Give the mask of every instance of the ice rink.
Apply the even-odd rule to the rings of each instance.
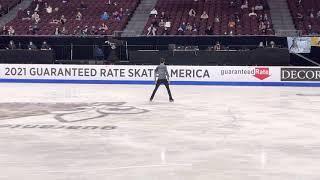
[[[148,101],[154,86],[132,85],[93,85],[59,84],[0,84],[0,180],[164,180],[320,180],[320,88],[266,87],[228,87],[206,86],[172,86],[172,92],[175,99],[175,103],[170,103],[164,87],[160,88],[153,103]]]

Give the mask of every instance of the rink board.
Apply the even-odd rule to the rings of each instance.
[[[214,85],[237,86],[299,86],[320,87],[320,68],[300,67],[272,67],[238,66],[168,66],[168,70],[171,84],[176,85]],[[0,64],[0,82],[17,83],[60,83],[93,84],[154,84],[154,70],[156,66],[140,66],[108,65],[48,65],[26,64]]]

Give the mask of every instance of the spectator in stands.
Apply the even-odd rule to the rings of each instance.
[[[213,35],[213,30],[211,26],[209,25],[205,31],[205,34],[208,35]]]
[[[248,7],[248,1],[246,0],[243,2],[245,3],[241,5],[241,9],[247,9]]]
[[[8,33],[8,35],[15,35],[15,29],[11,26],[9,26]]]
[[[296,17],[297,17],[298,20],[303,21],[304,17],[301,13],[298,12]]]
[[[189,12],[189,16],[194,17],[196,16],[196,14],[195,10],[191,8]]]
[[[220,23],[220,20],[219,16],[216,16],[214,19],[215,24],[216,23]]]
[[[80,26],[77,26],[73,33],[73,35],[81,35],[82,34],[82,30],[81,30]]]
[[[79,11],[76,16],[76,20],[81,21],[82,19],[82,15],[80,11]]]
[[[47,43],[45,40],[42,44],[41,49],[42,50],[51,50],[51,48]]]
[[[155,36],[156,34],[156,30],[157,32],[156,26],[155,28],[153,24],[151,24],[147,30],[148,30],[148,31],[147,35],[151,35]]]
[[[84,29],[81,31],[81,35],[88,35],[89,32],[87,24]]]
[[[201,16],[200,18],[203,19],[208,19],[209,17],[207,13],[205,12],[207,11],[204,11]]]
[[[160,27],[164,27],[165,25],[164,19],[161,19],[158,25]]]
[[[7,48],[6,46],[6,49],[11,50],[17,49],[16,48],[16,46],[13,40],[12,41],[11,39],[9,43]]]
[[[160,19],[167,19],[168,18],[163,10],[160,15]]]
[[[98,31],[95,26],[92,26],[90,30],[90,35],[97,35],[98,33]]]
[[[178,27],[177,31],[177,35],[184,35],[185,30],[185,26],[182,25],[182,24]]]
[[[113,14],[114,19],[118,21],[120,21],[122,17],[121,17],[119,12],[117,11],[116,10]]]
[[[171,22],[168,20],[166,20],[165,24],[165,28],[170,29],[171,27]]]
[[[264,9],[263,5],[262,5],[259,1],[255,7],[255,10],[258,11],[260,11]]]
[[[163,33],[162,31],[162,35],[169,35],[169,29],[166,27],[165,26]]]
[[[101,15],[100,19],[101,17],[101,20],[107,21],[109,19],[109,15],[106,11]]]
[[[68,30],[66,30],[65,26],[63,26],[60,32],[61,35],[68,35]]]
[[[264,34],[266,33],[266,26],[264,22],[262,20],[259,24],[259,28],[258,26],[260,32]]]
[[[26,13],[26,17],[23,17],[22,20],[31,20],[31,16],[32,16],[30,11],[27,11]]]
[[[193,28],[190,23],[187,23],[186,30],[188,31],[192,31],[192,27]]]
[[[67,20],[64,15],[61,15],[60,20],[60,22],[63,26],[67,21]]]
[[[307,34],[310,35],[317,35],[318,33],[312,26],[310,23],[307,27]]]
[[[40,19],[40,17],[38,13],[37,12],[33,12],[35,13],[31,16],[31,18],[35,23],[39,23]]]
[[[198,32],[198,28],[196,24],[193,24],[192,29],[193,32]]]
[[[7,27],[5,26],[3,26],[1,34],[3,35],[7,35],[8,33]]]
[[[37,47],[32,43],[34,42],[30,41],[28,46],[28,50],[37,50]]]
[[[249,17],[254,16],[258,17],[257,16],[257,13],[255,12],[255,8],[253,7],[252,6],[251,11],[249,14]]]
[[[46,8],[46,12],[49,14],[51,14],[53,10],[51,6],[50,5]]]
[[[154,8],[153,8],[150,13],[150,16],[156,17],[158,14],[157,10]]]
[[[235,29],[235,25],[236,25],[235,21],[232,19],[230,19],[228,25],[229,28],[231,29]]]
[[[314,15],[312,11],[311,11],[309,15],[309,16],[312,20],[314,17]]]
[[[105,33],[106,32],[109,30],[108,26],[104,23],[103,22],[99,28],[99,30]]]
[[[263,19],[264,21],[268,21],[269,20],[268,15],[269,14],[265,13]]]
[[[60,35],[60,32],[58,27],[56,27],[54,33],[54,35]]]
[[[320,18],[320,9],[317,13],[317,18]]]

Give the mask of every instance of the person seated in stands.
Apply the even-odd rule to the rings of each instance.
[[[228,26],[230,29],[234,29],[236,24],[234,20],[232,19],[230,19],[228,25]]]
[[[264,9],[263,5],[262,5],[259,1],[255,7],[255,10],[258,11],[260,11]]]
[[[7,47],[6,48],[6,49],[11,50],[17,49],[16,48],[16,46],[13,40],[10,40],[10,41]]]
[[[165,24],[165,28],[170,29],[171,27],[171,22],[172,21],[166,20]]]
[[[114,19],[118,21],[120,21],[122,17],[121,17],[119,12],[117,11],[116,10],[113,14]]]
[[[158,13],[156,9],[154,8],[153,8],[150,13],[150,16],[156,17]]]
[[[178,31],[178,35],[184,35],[184,33],[186,30],[186,23],[184,22],[179,26]]]
[[[314,17],[314,15],[312,11],[311,11],[309,15],[309,16],[312,20]]]
[[[208,19],[209,17],[207,13],[205,12],[207,11],[203,11],[203,12],[200,18],[203,19]]]
[[[229,6],[230,8],[234,8],[235,7],[235,3],[234,0],[230,0],[229,2]]]
[[[307,34],[310,35],[317,35],[318,33],[312,26],[310,23],[307,28]]]
[[[105,33],[106,32],[109,30],[108,26],[104,23],[103,22],[99,28],[99,30]]]
[[[255,12],[255,8],[253,7],[252,6],[251,11],[249,14],[249,17],[254,16],[258,17],[257,16],[257,13]]]
[[[188,16],[195,17],[196,15],[196,14],[195,10],[191,8],[188,14],[190,15]]]
[[[82,30],[81,30],[80,26],[77,26],[73,33],[73,35],[81,35],[82,34]]]
[[[67,20],[64,15],[61,15],[60,20],[60,22],[63,26],[67,21]]]
[[[30,11],[27,11],[26,13],[26,17],[23,17],[22,20],[31,20],[31,17],[32,15]]]
[[[126,17],[127,16],[130,16],[131,14],[130,10],[127,8],[125,12]]]
[[[37,50],[37,47],[32,43],[34,42],[30,41],[28,46],[28,50]]]
[[[84,29],[81,31],[81,35],[88,35],[89,31],[87,24]]]
[[[265,25],[266,23],[266,32],[268,33],[272,33],[273,32],[271,24],[269,21],[266,21]]]
[[[49,14],[51,14],[53,10],[51,6],[49,5],[50,6],[46,7],[46,12]]]
[[[192,31],[192,27],[193,28],[190,23],[187,23],[186,30],[188,31]]]
[[[89,35],[98,35],[98,31],[96,27],[94,26],[92,26],[89,33],[91,34]]]
[[[219,41],[217,41],[214,46],[213,49],[215,51],[220,51],[221,50],[221,46]]]
[[[61,35],[68,35],[68,30],[66,30],[65,26],[63,26],[60,32]]]
[[[162,35],[169,35],[169,29],[166,27],[165,26],[163,33],[162,31]]]
[[[219,16],[216,16],[214,19],[215,24],[216,23],[220,23],[220,20]]]
[[[317,18],[320,18],[320,9],[317,13]]]
[[[109,15],[106,11],[101,15],[100,19],[104,21],[107,21],[109,19]]]
[[[60,31],[58,27],[56,27],[54,33],[54,35],[60,35]]]
[[[246,0],[243,2],[245,3],[241,5],[241,9],[248,9],[248,1]]]
[[[34,12],[34,13],[31,17],[32,20],[36,22],[34,23],[39,23],[40,19],[40,17],[38,13],[36,12]]]
[[[82,16],[81,12],[78,12],[76,16],[76,20],[81,21],[82,20]]]
[[[259,28],[258,26],[260,32],[264,34],[266,33],[266,26],[264,22],[262,20],[259,24]]]
[[[213,35],[213,30],[211,26],[209,25],[205,31],[205,34],[208,35]]]
[[[119,14],[122,18],[125,14],[125,13],[122,7],[121,9],[120,7],[119,12]]]
[[[11,26],[9,26],[8,33],[8,35],[15,35],[15,29]]]
[[[196,24],[193,24],[192,31],[194,32],[198,32],[198,28]]]
[[[2,27],[1,35],[7,35],[8,33],[7,27],[5,26]]]
[[[153,24],[151,24],[147,30],[148,30],[148,31],[147,35],[151,35],[155,36],[156,34],[156,30],[157,32],[156,26],[155,28]]]
[[[300,6],[302,5],[302,0],[297,0],[297,5]]]
[[[168,18],[163,10],[160,15],[160,19],[167,19]]]
[[[83,2],[85,1],[81,1],[80,4],[80,9],[87,9],[87,5]]]
[[[47,43],[46,41],[43,41],[41,48],[41,50],[51,50],[51,48]]]
[[[165,25],[164,19],[161,19],[158,25],[160,27],[164,27]]]

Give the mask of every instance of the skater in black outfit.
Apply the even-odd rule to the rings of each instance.
[[[167,90],[169,97],[169,101],[172,102],[175,100],[172,97],[169,85],[169,74],[167,68],[168,67],[164,64],[165,62],[164,58],[163,60],[162,58],[160,64],[155,70],[155,78],[156,86],[150,98],[150,101],[152,101],[158,89],[161,84],[164,84]],[[158,80],[157,78],[158,76]]]

